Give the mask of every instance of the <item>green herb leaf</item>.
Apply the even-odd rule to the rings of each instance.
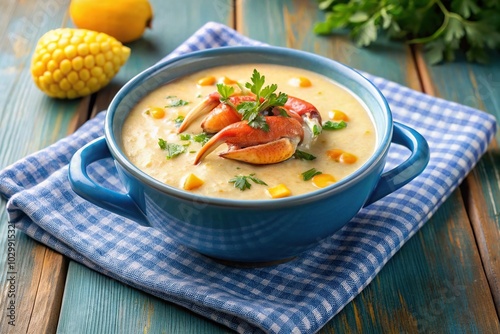
[[[160,149],[165,150],[167,146],[167,142],[164,139],[160,138],[158,140],[158,144],[160,148]]]
[[[218,84],[217,85],[217,90],[221,97],[219,101],[224,102],[228,101],[229,97],[234,93],[234,87],[220,83]]]
[[[294,157],[297,159],[311,161],[317,158],[313,155],[309,153],[303,151],[297,150],[296,150],[294,154]]]
[[[177,125],[177,127],[181,125],[184,120],[185,117],[181,115],[180,115],[174,120],[176,127]]]
[[[169,104],[165,106],[166,108],[177,107],[184,106],[189,104],[189,102],[181,99],[172,99]]]
[[[248,121],[249,126],[260,129],[265,131],[269,131],[269,127],[264,117],[261,112],[270,108],[284,106],[288,99],[287,94],[283,93],[276,94],[277,86],[276,84],[272,84],[263,88],[265,81],[265,76],[263,76],[254,68],[251,79],[251,83],[246,82],[245,87],[257,96],[255,101],[246,101],[239,104],[235,109],[242,115],[242,119]]]
[[[185,133],[179,134],[180,139],[183,140],[191,140],[198,143],[202,144],[202,146],[206,144],[210,139],[213,136],[202,131],[202,133],[196,134],[187,134]]]
[[[389,0],[374,1],[370,0],[318,0],[318,7],[322,10],[326,11],[325,20],[316,24],[313,31],[317,34],[329,34],[340,29],[347,29],[352,37],[359,46],[367,46],[376,41],[381,33],[385,33],[389,38],[406,40],[409,44],[422,44],[426,46],[429,61],[433,64],[443,61],[452,61],[459,50],[465,52],[468,61],[485,62],[487,49],[496,50],[500,48],[500,2],[492,0],[487,1],[471,0],[448,0],[395,1]]]
[[[251,174],[247,176],[242,175],[238,175],[228,181],[229,183],[233,183],[235,188],[237,188],[243,191],[247,189],[250,189],[252,185],[249,181],[250,180],[257,184],[263,185],[267,185],[265,182],[257,178],[253,172],[252,174]]]
[[[185,152],[185,146],[174,143],[169,143],[164,140],[165,139],[159,138],[158,140],[158,144],[161,149],[167,152],[166,154],[166,158],[169,159],[173,158]]]
[[[210,139],[213,136],[208,134],[204,132],[203,133],[197,134],[192,136],[193,141],[197,142],[202,144],[202,146],[206,144]]]
[[[303,176],[303,180],[306,181],[310,180],[316,175],[322,174],[322,172],[318,171],[314,168],[312,168],[300,174]]]
[[[339,122],[327,121],[323,123],[323,129],[326,130],[338,130],[347,127],[347,123],[343,120]]]

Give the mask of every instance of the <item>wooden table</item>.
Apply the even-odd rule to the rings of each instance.
[[[141,40],[131,43],[132,56],[110,85],[93,96],[70,101],[54,100],[43,95],[32,83],[29,70],[31,54],[38,38],[50,29],[72,25],[67,11],[69,0],[0,0],[0,169],[29,154],[45,147],[72,132],[97,112],[106,108],[115,93],[126,81],[167,54],[208,21],[221,22],[252,38],[271,44],[310,51],[424,92],[471,106],[493,114],[500,120],[500,55],[495,53],[489,66],[470,65],[460,58],[457,62],[438,66],[428,66],[420,51],[400,43],[380,41],[368,49],[358,49],[344,36],[318,37],[311,32],[314,23],[324,18],[315,1],[237,0],[198,1],[194,0],[152,0],[155,16],[153,27]],[[439,333],[500,333],[500,220],[500,155],[497,145],[500,138],[498,134],[489,150],[472,172],[432,218],[389,262],[371,284],[322,329],[319,333],[399,333],[432,332]],[[66,258],[17,231],[15,235],[16,247],[16,312],[15,327],[8,325],[7,308],[7,249],[8,223],[2,199],[0,231],[0,278],[2,289],[0,293],[0,333],[223,333],[228,329],[173,304],[163,301],[110,279]]]

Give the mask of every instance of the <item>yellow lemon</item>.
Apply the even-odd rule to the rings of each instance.
[[[150,28],[153,16],[152,8],[148,0],[72,0],[70,4],[69,11],[72,20],[76,27],[86,29],[102,32],[114,37],[123,43],[127,43],[136,40],[142,36],[146,28]]]
[[[109,83],[129,57],[130,49],[114,38],[106,34],[83,29],[59,28],[48,32],[41,37],[37,44],[32,58],[31,67],[32,78],[39,89],[52,97],[71,99],[88,95],[97,91]]]

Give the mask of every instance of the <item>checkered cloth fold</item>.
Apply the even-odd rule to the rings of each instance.
[[[75,151],[91,140],[103,134],[103,113],[88,122],[72,135],[4,169],[0,174],[0,193],[6,198],[9,221],[33,238],[76,261],[131,286],[180,305],[242,333],[313,333],[321,328],[366,286],[409,238],[417,232],[460,183],[486,150],[496,131],[495,118],[483,112],[417,92],[380,78],[365,74],[385,95],[392,109],[394,119],[419,131],[428,141],[431,153],[430,163],[423,173],[406,186],[365,208],[341,230],[291,262],[269,267],[247,269],[224,266],[179,245],[163,233],[103,210],[80,198],[71,190],[67,178],[67,164]],[[232,45],[261,45],[218,23],[208,23],[171,54],[168,58],[195,50]],[[109,159],[94,164],[91,173],[95,179],[111,189],[120,184],[112,163]],[[397,165],[408,153],[396,147],[391,148],[386,168]]]

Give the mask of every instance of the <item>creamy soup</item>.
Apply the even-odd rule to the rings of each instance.
[[[363,103],[352,93],[344,87],[321,75],[301,69],[269,64],[250,64],[212,68],[187,76],[158,88],[140,101],[129,114],[123,126],[123,149],[128,159],[140,169],[154,178],[169,185],[194,193],[212,197],[239,199],[270,199],[307,193],[341,180],[362,166],[373,153],[375,148],[376,134],[373,122]],[[216,84],[222,82],[234,88],[235,92],[241,91],[233,82],[249,83],[254,69],[266,78],[264,86],[277,84],[276,94],[282,92],[309,102],[317,108],[322,117],[322,122],[340,129],[330,130],[324,129],[314,142],[306,147],[299,145],[297,150],[308,154],[305,160],[296,155],[282,162],[265,165],[256,165],[220,157],[220,153],[228,150],[228,146],[224,143],[202,159],[198,164],[194,164],[195,158],[202,147],[204,137],[201,124],[205,116],[199,116],[182,133],[178,133],[179,125],[185,115],[208,96],[217,90]]]

